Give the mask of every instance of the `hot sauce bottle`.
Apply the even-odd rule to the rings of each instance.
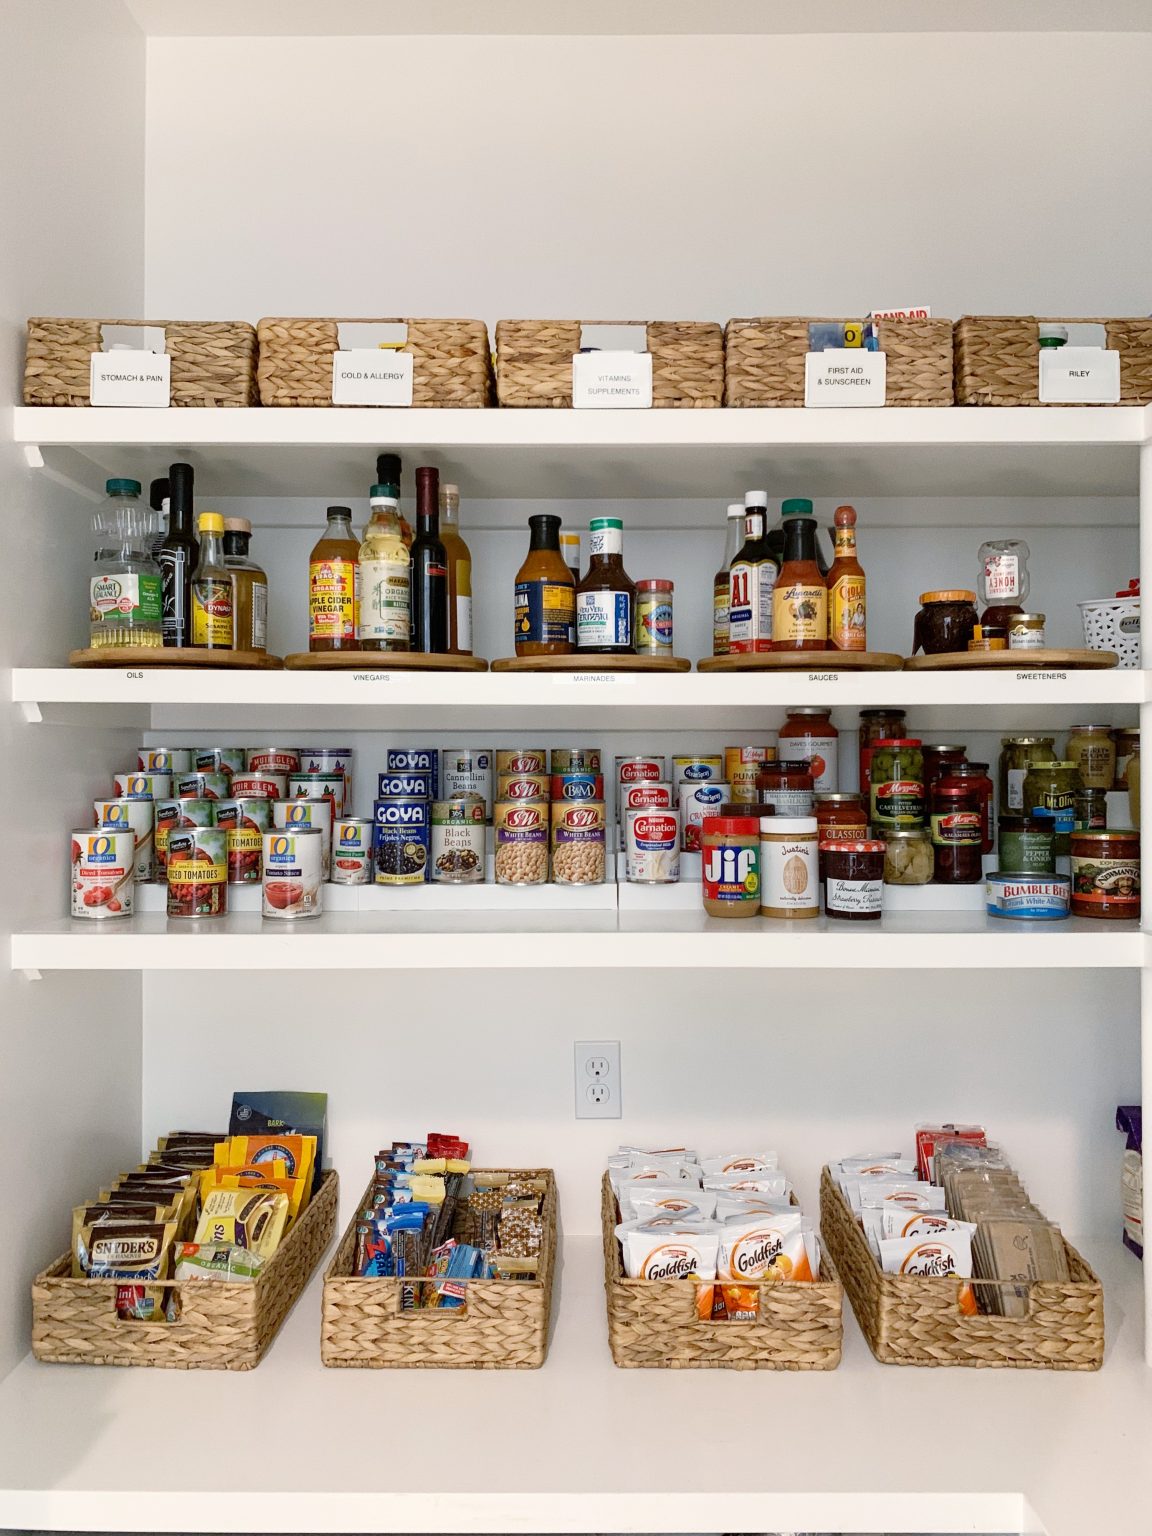
[[[835,528],[834,542],[835,558],[827,577],[829,612],[829,646],[833,649],[847,651],[863,651],[867,649],[866,626],[866,578],[857,556],[855,528],[857,516],[855,509],[846,505],[837,508],[834,516]]]

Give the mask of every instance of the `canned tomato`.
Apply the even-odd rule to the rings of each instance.
[[[550,780],[551,799],[556,800],[604,800],[603,776],[597,773],[577,771],[570,771],[561,773],[553,773]]]
[[[344,885],[358,885],[370,883],[372,875],[372,822],[366,819],[338,818],[334,828],[330,877],[333,883]]]
[[[542,748],[514,748],[497,750],[495,754],[495,767],[497,775],[510,774],[533,774],[548,775],[547,752]]]
[[[134,864],[135,834],[130,830],[84,828],[71,834],[71,913],[73,917],[97,919],[132,916],[134,908]]]
[[[439,796],[439,753],[437,748],[389,748],[386,753],[385,768],[386,772],[413,773],[422,773],[430,776],[432,799]]]
[[[230,797],[231,792],[231,777],[229,773],[214,771],[195,771],[190,774],[178,777],[176,781],[176,797],[193,797],[214,800]]]
[[[722,804],[730,799],[730,785],[721,781],[694,783],[685,779],[680,786],[680,809],[682,825],[682,848],[686,851],[701,852],[702,824],[704,818],[718,816]]]
[[[144,773],[155,773],[182,774],[193,770],[193,748],[149,748],[141,747],[138,752],[137,762],[139,770]]]
[[[162,882],[166,879],[169,838],[173,830],[197,826],[211,827],[216,825],[216,801],[207,800],[194,797],[179,797],[155,802],[155,856],[156,878]]]
[[[351,748],[324,748],[300,747],[298,773],[339,773],[343,780],[343,796],[337,814],[350,813],[353,802],[353,753]]]
[[[287,792],[287,780],[286,775],[269,771],[254,772],[247,771],[232,775],[232,795],[237,798],[284,799]]]
[[[703,756],[674,756],[672,760],[673,766],[672,778],[678,802],[681,794],[681,786],[684,782],[690,785],[712,781],[721,781],[723,777],[723,758],[719,755],[705,755]]]
[[[172,797],[173,776],[167,773],[152,772],[148,773],[118,773],[114,776],[115,790],[112,798],[142,798],[157,801]]]
[[[621,817],[626,818],[628,812],[633,809],[667,809],[673,807],[673,793],[671,784],[649,781],[640,781],[619,787],[619,808]]]
[[[602,754],[600,748],[554,748],[551,752],[551,773],[555,775],[575,772],[600,774],[602,770]]]
[[[145,798],[117,798],[94,801],[95,827],[105,830],[130,830],[135,838],[134,865],[136,882],[150,882],[155,876],[155,802]]]
[[[322,878],[330,879],[333,821],[329,813],[329,807],[325,802],[310,800],[286,800],[272,802],[273,828],[280,830],[302,830],[309,827],[314,827],[321,832],[321,856]]]
[[[653,884],[676,882],[679,878],[679,847],[680,837],[679,814],[673,807],[661,809],[635,808],[625,811],[625,836],[626,880],[635,883]]]
[[[546,883],[548,874],[549,825],[549,806],[539,801],[497,801],[494,807],[495,875],[497,883],[513,885],[533,885]]]
[[[230,777],[246,770],[246,750],[241,747],[210,747],[193,749],[193,772],[206,772],[226,774]]]
[[[384,771],[378,775],[377,798],[382,799],[416,797],[431,799],[433,781],[431,773],[424,771],[397,771]]]
[[[573,802],[561,801],[552,805],[552,879],[559,884],[601,884],[605,877],[605,810],[603,802]]]
[[[517,800],[524,801],[549,800],[549,777],[543,771],[524,771],[519,773],[513,772],[497,774],[497,800]]]
[[[214,827],[192,827],[173,830],[168,839],[168,882],[167,913],[169,917],[195,917],[224,915],[227,911],[227,834],[225,829]]]
[[[425,882],[428,878],[431,802],[421,796],[376,801],[374,806],[373,857],[374,882],[381,885],[411,885]]]
[[[287,782],[287,799],[321,802],[327,803],[329,814],[329,835],[336,817],[345,813],[345,787],[342,775],[332,772],[302,773],[289,776]]]
[[[317,828],[300,827],[264,833],[262,841],[263,876],[262,881],[262,913],[265,918],[288,919],[315,917],[321,914],[323,901],[322,870],[322,835]]]
[[[446,748],[441,751],[441,765],[440,780],[443,796],[449,798],[464,794],[479,794],[485,802],[485,820],[491,824],[493,803],[493,749]]]
[[[225,828],[227,836],[228,883],[236,885],[254,884],[260,882],[262,870],[262,836],[273,829],[272,800],[266,797],[237,797],[232,800],[217,802],[217,825]]]
[[[290,747],[263,747],[248,749],[246,755],[246,768],[249,773],[273,773],[287,776],[300,770],[300,754],[298,749]]]
[[[474,794],[433,802],[431,814],[431,880],[440,883],[478,883],[485,879],[485,825],[483,800]]]

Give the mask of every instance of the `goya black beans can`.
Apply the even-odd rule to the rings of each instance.
[[[374,884],[383,885],[411,885],[425,882],[428,878],[430,846],[430,801],[421,795],[376,800],[374,808],[373,847]]]

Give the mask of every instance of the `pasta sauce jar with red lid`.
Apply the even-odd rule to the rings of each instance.
[[[786,722],[779,732],[778,757],[792,761],[807,760],[812,774],[814,790],[824,792],[836,791],[839,786],[839,740],[837,728],[831,724],[831,707],[811,706],[788,709]]]

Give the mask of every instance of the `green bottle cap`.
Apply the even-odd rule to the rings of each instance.
[[[106,481],[106,493],[110,495],[119,494],[125,494],[137,496],[141,494],[141,484],[138,480],[123,478],[115,478]]]
[[[786,517],[793,516],[814,516],[812,500],[805,498],[791,498],[782,502],[782,516]]]
[[[606,529],[615,529],[623,531],[623,521],[621,518],[609,517],[593,518],[589,525],[590,531],[594,531]]]
[[[370,494],[370,499],[374,500],[381,498],[392,500],[398,500],[398,487],[390,483],[373,485]]]

